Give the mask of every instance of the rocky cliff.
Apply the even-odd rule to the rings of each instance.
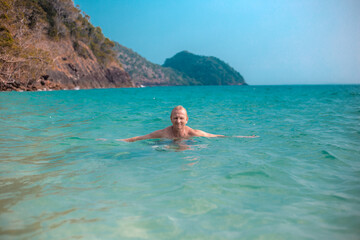
[[[71,0],[0,0],[0,91],[7,91],[12,90],[23,91],[61,89],[76,89],[126,87],[135,86],[130,77],[124,70],[115,55],[116,54],[112,49],[115,44],[103,36],[100,28],[92,26],[89,21],[89,17],[76,8]]]

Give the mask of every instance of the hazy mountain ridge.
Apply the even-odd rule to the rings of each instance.
[[[126,72],[128,72],[134,82],[138,86],[142,85],[145,86],[158,86],[181,85],[199,85],[199,82],[183,73],[171,68],[162,67],[161,65],[155,64],[149,61],[143,57],[139,54],[128,48],[120,44],[115,42],[115,46],[114,48],[117,52],[118,59],[119,59]]]
[[[123,67],[129,74],[136,85],[151,86],[185,85],[247,85],[241,75],[226,63],[215,57],[206,57],[197,55],[184,51],[177,54],[173,57],[165,61],[164,65],[160,65],[152,63],[134,51],[121,45],[121,44],[116,43],[114,48],[118,53],[117,55]]]

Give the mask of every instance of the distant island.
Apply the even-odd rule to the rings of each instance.
[[[187,51],[181,51],[171,58],[167,59],[163,65],[163,67],[169,67],[174,69],[185,74],[191,78],[196,80],[199,85],[242,85],[246,84],[243,77],[235,70],[227,64],[221,60],[215,57],[209,57],[196,55],[191,53]]]
[[[90,22],[88,16],[75,6],[72,0],[53,1],[49,0],[35,1],[6,1],[0,0],[0,91],[27,91],[73,89],[107,88],[128,87],[158,86],[197,85],[246,85],[243,76],[218,58],[201,56],[183,51],[166,60],[162,66],[150,62],[132,50],[110,40],[104,36],[100,27],[94,27]]]

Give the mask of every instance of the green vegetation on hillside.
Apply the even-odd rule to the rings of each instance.
[[[235,70],[227,64],[217,58],[200,56],[184,51],[177,54],[173,57],[167,60],[163,66],[152,63],[147,60],[134,51],[119,44],[115,43],[114,49],[118,52],[118,57],[125,70],[127,71],[137,85],[151,86],[178,85],[246,85],[242,76]]]
[[[241,85],[246,84],[243,77],[235,70],[227,64],[219,59],[215,57],[209,57],[196,55],[186,51],[182,51],[171,58],[167,59],[162,67],[169,67],[177,70],[200,82],[201,85]]]

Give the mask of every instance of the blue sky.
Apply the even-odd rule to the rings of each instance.
[[[93,25],[101,27],[105,36],[137,52],[150,61],[159,64],[163,64],[166,58],[170,58],[179,51],[186,50],[196,54],[208,56],[216,56],[229,64],[243,75],[246,82],[253,85],[292,84],[340,84],[355,83],[360,84],[360,0],[250,0],[246,1],[236,0],[96,0],[74,0],[75,4],[79,4],[81,9],[88,14]]]

